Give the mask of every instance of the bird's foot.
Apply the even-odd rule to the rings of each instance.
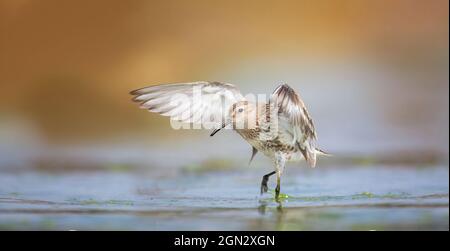
[[[263,176],[261,183],[261,196],[264,193],[268,192],[268,186],[267,184],[270,176],[276,173],[275,171],[272,172],[267,174]]]
[[[268,188],[267,181],[265,183],[264,181],[261,185],[261,196],[263,193],[267,193],[268,192]]]
[[[264,193],[268,192],[268,187],[267,182],[268,184],[268,178],[270,177],[264,176],[261,183],[261,196]]]
[[[282,200],[290,198],[290,197],[292,197],[287,194],[282,193],[278,193],[278,197],[275,190],[269,189],[268,191],[272,194],[274,195],[274,199],[276,200],[280,200],[280,199]]]

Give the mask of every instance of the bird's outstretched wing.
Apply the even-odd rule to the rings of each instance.
[[[311,167],[315,167],[316,161],[316,153],[315,142],[317,138],[313,122],[308,112],[304,103],[296,92],[286,84],[282,84],[276,88],[271,97],[270,101],[278,111],[278,119],[287,121],[289,131],[292,133],[293,138],[293,142],[300,150],[308,163]]]
[[[230,106],[236,102],[245,99],[234,85],[225,83],[200,81],[202,82],[166,84],[145,87],[131,92],[134,96],[133,100],[141,103],[141,108],[166,116],[170,116],[172,120],[179,121],[185,123],[200,124],[208,129],[220,127],[227,118]]]

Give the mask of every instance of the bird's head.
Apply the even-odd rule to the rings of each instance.
[[[251,102],[245,101],[240,101],[233,104],[230,108],[226,121],[223,122],[221,127],[214,130],[210,135],[211,136],[215,135],[219,131],[224,128],[239,130],[252,129],[256,128],[257,122],[257,106]]]
[[[257,121],[257,108],[255,104],[247,101],[239,101],[231,106],[230,110],[230,114],[231,122],[233,126],[233,129],[252,129],[256,127]]]

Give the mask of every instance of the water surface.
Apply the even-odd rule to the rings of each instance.
[[[288,197],[279,202],[274,201],[272,193],[259,196],[259,186],[262,175],[269,171],[269,167],[248,166],[241,167],[222,160],[212,161],[160,171],[151,168],[135,169],[131,166],[118,165],[92,170],[74,170],[55,172],[43,169],[3,170],[0,176],[0,229],[75,230],[265,230],[448,230],[449,220],[448,166],[437,164],[427,167],[373,164],[347,166],[327,165],[320,168],[311,169],[289,166],[282,179],[282,190]],[[270,180],[269,187],[274,188],[274,180]]]

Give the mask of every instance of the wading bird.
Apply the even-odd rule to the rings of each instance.
[[[280,188],[280,180],[286,163],[304,159],[310,167],[316,167],[316,155],[326,155],[326,153],[316,147],[316,133],[313,122],[303,102],[297,93],[288,84],[283,84],[277,87],[270,97],[268,102],[252,102],[245,98],[234,85],[220,82],[205,82],[200,82],[156,85],[139,89],[131,92],[134,96],[133,101],[140,102],[142,108],[166,116],[170,116],[172,121],[179,121],[183,123],[208,125],[213,129],[212,136],[222,129],[233,129],[252,146],[251,162],[257,152],[261,152],[274,162],[275,170],[263,176],[260,189],[262,194],[268,191],[267,181],[272,174],[277,174],[277,185],[275,191],[275,198],[279,200]]]

